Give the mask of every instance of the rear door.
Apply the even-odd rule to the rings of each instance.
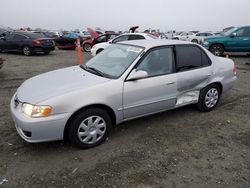
[[[176,59],[177,93],[177,105],[183,105],[194,102],[194,101],[198,100],[199,91],[210,78],[212,75],[212,70],[211,61],[205,52],[199,47],[195,45],[177,45],[175,49],[176,53]]]
[[[173,55],[173,51],[172,47],[162,47],[150,51],[146,54],[137,66],[135,67],[136,71],[141,70],[148,72],[148,77],[143,79],[131,81],[125,81],[124,84],[123,107],[124,105],[124,119],[129,119],[142,116],[161,111],[166,110],[175,106],[176,100],[176,76],[173,72],[174,68]]]

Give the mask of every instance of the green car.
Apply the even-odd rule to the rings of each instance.
[[[221,56],[226,52],[250,52],[250,26],[245,26],[243,27],[236,27],[231,29],[226,32],[221,34],[220,36],[211,37],[205,38],[202,44],[202,45],[210,51],[215,55],[217,56]]]

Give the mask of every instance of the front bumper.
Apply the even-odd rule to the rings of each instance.
[[[55,115],[52,115],[48,117],[37,118],[33,118],[29,117],[22,113],[21,108],[21,104],[15,106],[14,99],[16,97],[13,97],[10,104],[10,108],[12,117],[15,123],[15,126],[17,131],[22,138],[26,141],[31,143],[42,142],[58,140],[62,140],[64,135],[64,129],[67,122],[67,121],[71,115],[71,113],[67,113]]]

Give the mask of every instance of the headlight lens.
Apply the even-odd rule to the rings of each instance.
[[[51,114],[52,108],[49,106],[42,106],[34,105],[27,103],[23,103],[22,106],[22,112],[27,115],[31,117],[45,117],[49,116],[50,112]]]
[[[205,41],[202,43],[206,46],[209,45],[209,42]]]

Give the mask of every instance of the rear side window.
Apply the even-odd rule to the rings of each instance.
[[[129,38],[129,40],[139,40],[144,39],[146,38],[140,35],[130,35]]]
[[[211,65],[211,61],[210,60],[204,52],[198,47],[188,45],[190,46],[176,46],[176,68],[177,72],[182,71],[188,70]]]
[[[26,39],[26,37],[22,35],[15,34],[13,37],[13,39],[20,40]]]
[[[129,37],[129,35],[124,35],[120,36],[114,39],[113,42],[114,43],[120,42],[123,41],[127,41]]]

